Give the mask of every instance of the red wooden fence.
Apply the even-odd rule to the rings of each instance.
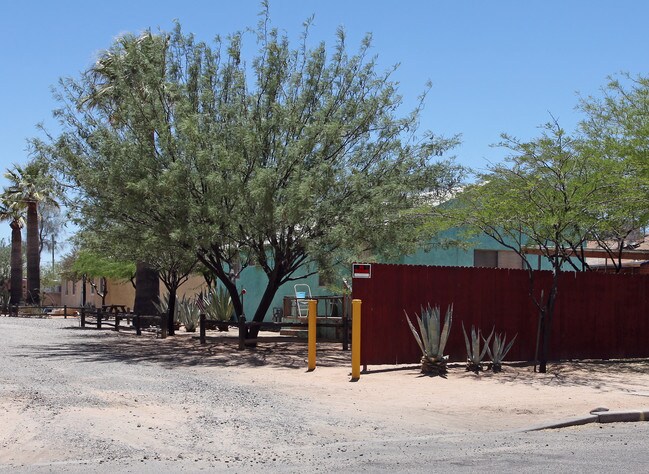
[[[468,333],[472,324],[488,334],[495,325],[496,332],[506,332],[508,339],[519,333],[507,360],[534,360],[538,319],[538,311],[531,301],[528,272],[521,270],[483,268],[372,264],[371,278],[354,278],[353,283],[353,298],[362,299],[361,364],[376,364],[416,363],[422,356],[405,319],[404,309],[414,322],[415,313],[419,314],[422,304],[440,305],[443,316],[449,303],[454,305],[453,323],[446,351],[451,360],[460,361],[467,359],[461,326],[463,322]],[[552,360],[567,359],[649,357],[649,275],[617,275],[591,272],[561,274],[548,357]],[[551,275],[549,271],[536,272],[536,295],[543,289],[548,294]]]

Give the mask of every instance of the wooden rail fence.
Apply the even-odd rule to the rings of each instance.
[[[308,323],[282,322],[263,322],[247,321],[244,315],[236,321],[229,324],[237,327],[238,333],[239,349],[244,350],[246,346],[263,342],[307,342],[288,336],[267,336],[252,338],[248,338],[249,330],[253,327],[257,327],[262,330],[278,331],[283,328],[293,328],[308,329]],[[349,350],[349,319],[343,316],[340,323],[326,323],[318,322],[316,327],[322,327],[341,328],[342,332],[342,350]],[[199,331],[199,337],[201,345],[206,343],[206,328],[209,323],[219,323],[219,321],[209,320],[203,314],[200,316]]]

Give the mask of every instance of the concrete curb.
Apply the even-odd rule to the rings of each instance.
[[[576,417],[558,421],[545,423],[533,426],[532,427],[523,429],[522,431],[536,431],[548,429],[555,429],[573,426],[585,425],[586,424],[596,422],[598,421],[598,415],[587,415],[589,416]]]
[[[598,413],[598,422],[601,423],[624,422],[628,422],[649,421],[649,410],[639,410],[635,411],[610,411],[606,412]]]
[[[649,421],[649,409],[641,410],[617,411],[609,411],[593,412],[591,415],[566,419],[564,420],[540,424],[521,430],[525,432],[532,431],[536,431],[548,429],[556,429],[593,423],[635,422],[644,421]]]

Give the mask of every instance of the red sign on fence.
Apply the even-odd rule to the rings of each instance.
[[[366,264],[354,263],[352,266],[352,274],[353,278],[371,278],[371,264]]]

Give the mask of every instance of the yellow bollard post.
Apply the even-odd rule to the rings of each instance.
[[[360,379],[360,361],[361,325],[361,300],[355,298],[352,302],[352,382]]]
[[[313,371],[316,367],[316,336],[317,314],[317,300],[309,300],[308,303],[308,371]]]

